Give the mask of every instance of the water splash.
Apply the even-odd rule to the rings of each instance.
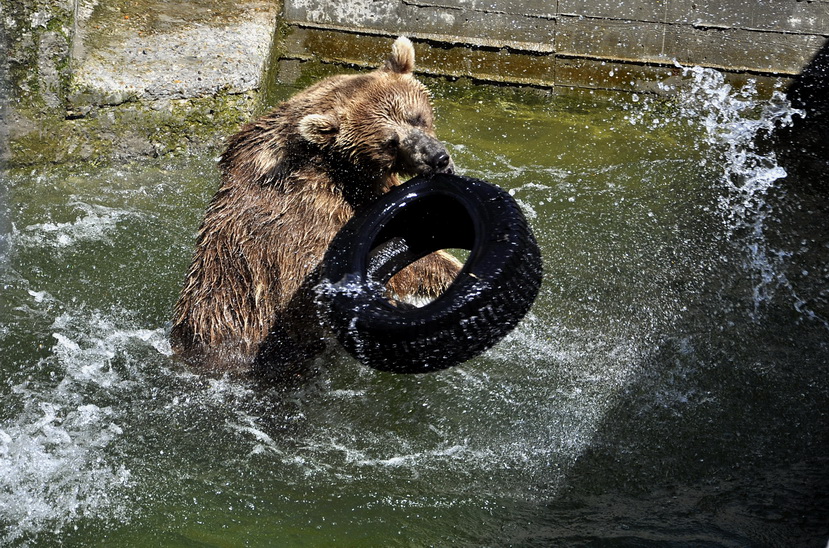
[[[0,536],[1,544],[19,543],[47,531],[59,532],[82,518],[107,521],[127,519],[131,510],[125,496],[132,483],[130,470],[109,455],[110,449],[118,443],[123,434],[124,411],[115,404],[123,392],[131,390],[138,380],[131,367],[118,365],[118,356],[126,355],[125,346],[134,341],[151,347],[163,354],[170,353],[163,330],[150,330],[125,327],[115,313],[73,311],[58,316],[52,325],[54,343],[50,355],[32,369],[52,371],[46,381],[36,376],[11,387],[12,394],[19,403],[21,410],[0,424],[0,523],[11,524]],[[49,296],[44,294],[39,300],[48,302]]]
[[[755,225],[758,220],[762,223],[767,217],[766,196],[776,181],[786,176],[786,170],[779,165],[774,151],[762,151],[758,145],[762,137],[771,134],[777,127],[790,127],[794,116],[805,116],[804,111],[792,108],[784,93],[775,89],[771,98],[765,101],[758,98],[755,81],[751,80],[738,91],[725,82],[725,75],[715,70],[696,66],[682,68],[683,74],[690,77],[689,86],[679,96],[680,111],[684,118],[694,120],[704,128],[707,143],[716,149],[724,150],[723,172],[720,181],[727,192],[720,196],[720,207],[731,233],[748,225]]]
[[[81,211],[84,215],[78,215],[75,220],[66,222],[48,222],[29,225],[15,231],[15,240],[19,245],[30,246],[42,246],[46,245],[55,248],[59,251],[80,242],[106,242],[108,234],[112,232],[122,220],[139,215],[134,212],[93,204],[89,204],[79,200],[71,200],[68,205]]]
[[[125,509],[118,493],[130,482],[130,472],[123,467],[108,462],[101,452],[123,432],[113,419],[114,409],[90,404],[58,403],[20,386],[14,391],[26,399],[23,413],[0,430],[0,469],[4,470],[0,484],[0,522],[12,524],[0,537],[3,543],[10,543],[45,530],[58,530],[82,517],[103,517],[107,519],[119,519]]]
[[[689,78],[678,96],[680,117],[702,128],[706,144],[716,151],[721,151],[722,157],[719,161],[722,168],[717,184],[720,188],[718,206],[728,238],[742,246],[745,256],[745,269],[752,277],[753,316],[757,318],[763,308],[773,297],[777,288],[790,286],[782,267],[789,254],[773,248],[766,237],[769,225],[775,210],[769,200],[770,193],[779,190],[777,182],[787,176],[786,170],[779,164],[774,151],[762,149],[762,140],[778,128],[791,126],[795,116],[805,116],[804,111],[792,107],[783,92],[775,90],[770,99],[759,99],[755,83],[752,79],[740,89],[735,89],[725,81],[725,75],[713,69],[700,67],[685,67],[677,64],[684,76]]]

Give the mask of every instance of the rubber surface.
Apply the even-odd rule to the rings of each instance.
[[[323,261],[321,282],[317,287],[321,314],[345,349],[364,364],[381,370],[402,373],[421,373],[439,370],[464,362],[494,345],[513,329],[528,311],[537,296],[542,278],[542,261],[536,241],[520,208],[507,192],[485,181],[456,175],[438,174],[429,178],[417,177],[393,189],[349,221],[333,240]],[[396,273],[418,259],[438,249],[469,249],[470,254],[457,278],[441,296],[419,309],[387,297],[384,285]]]

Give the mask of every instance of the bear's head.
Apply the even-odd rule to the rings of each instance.
[[[414,49],[408,38],[400,37],[394,42],[391,55],[383,67],[368,74],[339,77],[326,92],[339,97],[326,112],[308,114],[301,119],[298,129],[302,138],[332,153],[344,163],[355,168],[358,175],[373,181],[387,179],[396,173],[412,175],[425,175],[454,172],[454,164],[444,145],[436,137],[433,125],[433,114],[428,91],[413,75]]]

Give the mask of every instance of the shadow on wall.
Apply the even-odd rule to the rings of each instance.
[[[786,168],[792,180],[798,180],[804,189],[829,194],[829,40],[827,40],[809,64],[790,86],[787,93],[793,107],[805,110],[807,115],[803,118],[796,118],[794,126],[778,130],[775,140],[775,147],[778,151],[780,163]]]

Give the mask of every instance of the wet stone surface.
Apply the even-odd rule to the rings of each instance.
[[[3,6],[2,30],[6,36],[0,41],[7,50],[0,88],[8,90],[8,100],[3,100],[3,133],[0,137],[0,161],[11,166],[84,161],[105,162],[130,160],[216,146],[257,110],[263,80],[276,27],[278,6],[274,2],[201,0],[183,3],[168,1],[130,1],[102,2],[83,0],[73,4],[21,2]]]
[[[274,4],[262,2],[245,2],[233,3],[208,1],[182,4],[175,2],[131,2],[104,6],[87,2],[81,7],[77,23],[80,31],[74,45],[76,67],[73,71],[70,105],[77,110],[96,104],[115,104],[129,100],[181,99],[211,95],[221,90],[231,93],[242,93],[258,88],[273,35],[276,15]]]

